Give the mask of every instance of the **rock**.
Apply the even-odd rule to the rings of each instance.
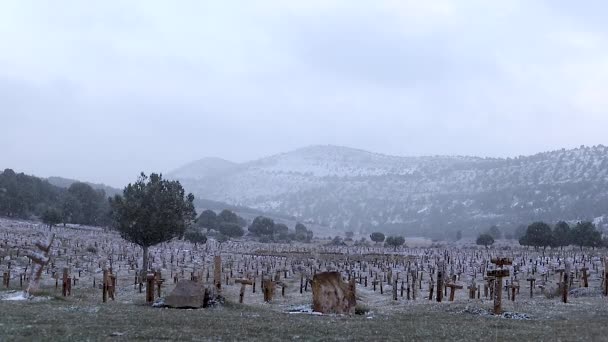
[[[547,299],[551,299],[556,298],[561,296],[562,291],[560,286],[556,284],[546,284],[544,288],[543,293]]]
[[[175,308],[201,308],[204,304],[205,291],[200,283],[195,282],[188,280],[180,280],[172,292],[165,299],[164,306]]]
[[[350,283],[343,282],[340,272],[325,272],[316,274],[313,278],[312,282],[313,302],[313,311],[325,314],[347,314],[351,315],[355,313],[356,301],[355,282],[353,277]]]

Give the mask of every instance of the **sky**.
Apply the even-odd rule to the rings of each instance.
[[[2,0],[0,6],[0,167],[45,177],[60,176],[121,186],[136,179],[139,172],[168,172],[194,160],[212,156],[242,162],[310,145],[331,144],[402,156],[435,155],[515,156],[583,145],[608,144],[608,25],[603,16],[608,10],[606,1],[530,0],[493,1],[481,0],[376,0],[236,1]]]

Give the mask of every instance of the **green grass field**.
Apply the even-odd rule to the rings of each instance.
[[[554,310],[551,315],[541,317],[542,308],[536,308],[538,315],[530,320],[514,320],[460,313],[467,303],[445,303],[438,305],[427,304],[417,305],[397,304],[388,312],[372,312],[367,315],[350,317],[291,314],[277,310],[272,304],[256,305],[245,305],[230,303],[218,308],[194,310],[162,309],[151,308],[138,301],[98,303],[86,294],[65,299],[53,297],[45,301],[0,301],[0,341],[27,340],[35,341],[144,340],[282,341],[289,340],[382,341],[393,340],[414,341],[418,340],[445,341],[606,341],[608,337],[608,303],[604,300],[598,305],[586,308],[583,304],[574,304]],[[490,307],[484,303],[480,307]]]

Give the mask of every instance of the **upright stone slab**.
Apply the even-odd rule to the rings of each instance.
[[[315,274],[312,281],[313,301],[313,311],[320,312],[326,314],[347,314],[351,315],[355,313],[356,299],[356,284],[353,277],[349,283],[343,281],[339,272],[325,272]]]
[[[189,280],[180,280],[177,284],[173,291],[165,299],[165,305],[174,308],[198,308],[203,307],[205,291],[200,283]]]
[[[264,301],[267,302],[271,302],[274,296],[274,294],[276,287],[276,282],[270,279],[266,279],[262,281],[263,287]]]

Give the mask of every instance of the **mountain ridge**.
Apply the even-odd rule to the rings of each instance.
[[[315,145],[243,163],[233,163],[219,174],[182,167],[180,173],[169,173],[169,177],[175,177],[198,197],[292,216],[304,221],[317,223],[339,229],[367,231],[377,229],[412,232],[422,231],[431,235],[458,230],[477,231],[494,224],[511,227],[537,219],[553,220],[564,219],[595,219],[608,214],[608,148],[602,145],[567,150],[563,149],[510,158],[486,158],[466,156],[435,156],[405,157],[393,156],[333,145]]]

